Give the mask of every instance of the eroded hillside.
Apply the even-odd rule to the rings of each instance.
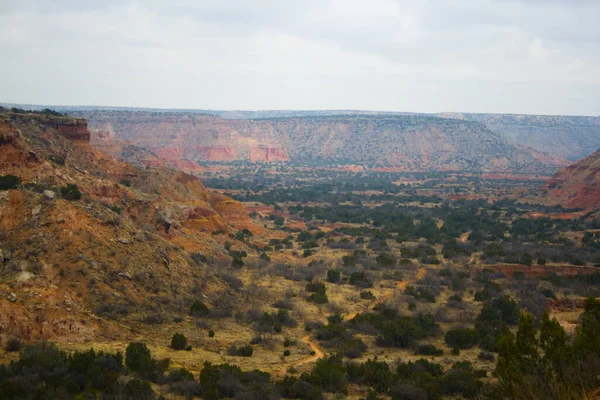
[[[370,167],[390,167],[400,171],[461,171],[523,173],[549,173],[566,164],[563,159],[523,147],[512,145],[479,123],[423,116],[396,115],[300,117],[254,120],[226,120],[216,116],[190,113],[114,111],[92,111],[75,113],[88,118],[92,127],[109,132],[117,138],[143,147],[172,162],[230,162],[240,160],[256,162],[290,161],[309,165],[338,164],[358,164]],[[194,169],[193,165],[186,165],[190,169]]]
[[[600,118],[596,117],[576,116],[556,116],[534,115],[500,114],[444,113],[444,116],[455,118],[462,118],[483,123],[490,129],[509,141],[518,145],[531,147],[536,150],[574,161],[587,156],[596,149],[600,147]]]
[[[600,208],[600,149],[591,155],[560,171],[537,193],[540,201],[547,204],[557,204],[565,207],[580,208],[591,208],[596,209]]]
[[[2,113],[0,117],[0,173],[4,190],[0,194],[0,340],[17,337],[27,341],[44,339],[77,341],[90,340],[98,336],[117,337],[140,323],[140,318],[159,318],[167,312],[183,307],[187,309],[194,299],[202,298],[209,304],[214,293],[227,293],[227,286],[201,261],[206,255],[223,256],[222,243],[209,233],[217,230],[226,233],[246,229],[259,235],[266,230],[253,224],[242,205],[226,196],[209,192],[198,179],[178,171],[161,167],[143,168],[124,163],[94,151],[88,142],[90,136],[86,120],[50,115]],[[112,321],[117,314],[121,323],[117,327]]]

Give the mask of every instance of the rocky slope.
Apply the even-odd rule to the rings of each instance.
[[[124,163],[93,150],[88,141],[90,136],[85,119],[0,112],[0,176],[14,175],[20,178],[21,184],[9,190],[0,190],[0,343],[14,336],[26,340],[92,340],[95,336],[117,337],[146,318],[160,318],[176,310],[185,312],[194,299],[203,298],[210,304],[214,293],[228,290],[222,281],[192,254],[223,255],[222,244],[209,233],[214,230],[233,231],[247,227],[259,235],[264,229],[253,225],[242,205],[225,196],[210,193],[197,178],[176,170],[160,167],[139,167]],[[66,185],[77,185],[82,198],[69,197]],[[119,324],[112,322],[118,316]]]
[[[424,171],[440,170],[517,173],[551,173],[567,163],[562,159],[519,146],[511,145],[481,124],[475,122],[414,115],[369,115],[313,116],[252,120],[223,119],[217,116],[191,113],[165,113],[138,111],[87,111],[74,114],[86,117],[94,128],[114,133],[115,137],[145,148],[170,161],[200,162],[204,161],[225,162],[244,160],[255,162],[289,161],[311,165],[334,164],[359,164],[367,166],[393,167],[397,170]]]
[[[578,160],[589,155],[596,149],[600,147],[600,117],[572,116],[515,115],[511,114],[480,114],[458,113],[439,114],[445,117],[470,120],[480,122],[509,141],[518,145],[531,147],[536,150],[574,161]]]
[[[593,154],[558,172],[541,190],[537,195],[544,203],[551,204],[557,204],[571,208],[589,208],[600,209],[600,149],[593,153]]]

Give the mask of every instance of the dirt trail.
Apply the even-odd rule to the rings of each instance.
[[[304,364],[315,362],[324,356],[324,353],[317,343],[311,341],[310,335],[307,335],[301,338],[302,341],[310,346],[314,354],[308,357],[294,362],[288,365],[283,366],[281,370],[281,374],[286,374],[288,369],[294,367],[294,368],[300,366]]]
[[[469,231],[462,234],[459,239],[459,242],[464,243],[466,243],[471,232],[472,231]]]
[[[298,366],[314,362],[323,357],[324,353],[323,351],[316,342],[312,341],[310,335],[307,335],[301,338],[302,341],[310,346],[312,350],[315,354],[289,364],[283,366],[281,370],[281,374],[286,374],[288,369],[292,367],[298,367]],[[366,306],[362,311],[353,313],[346,316],[345,320],[351,320],[359,314],[373,309],[373,308],[389,299],[394,294],[388,294],[380,297],[373,303]],[[410,281],[406,280],[397,282],[397,287],[403,291],[405,290]],[[416,280],[423,279],[426,273],[426,269],[422,267],[417,272]]]

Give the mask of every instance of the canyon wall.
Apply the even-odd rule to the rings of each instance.
[[[88,111],[75,114],[87,117],[92,128],[114,132],[117,138],[148,149],[164,159],[174,162],[230,162],[239,160],[253,162],[291,162],[307,165],[361,165],[372,168],[388,167],[398,171],[462,171],[492,173],[552,174],[561,167],[568,165],[566,160],[522,146],[512,144],[478,122],[451,118],[411,115],[361,115],[315,116],[263,119],[225,119],[212,115],[192,113],[129,111]]]

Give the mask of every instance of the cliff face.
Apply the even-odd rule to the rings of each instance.
[[[205,265],[192,260],[190,253],[200,252],[206,255],[222,255],[223,247],[210,233],[215,230],[230,231],[247,228],[259,236],[265,228],[254,226],[241,203],[227,197],[209,192],[196,177],[165,167],[142,168],[122,162],[94,150],[86,140],[90,135],[83,120],[63,118],[55,119],[32,114],[0,113],[0,175],[17,175],[22,183],[14,189],[0,191],[0,342],[14,336],[26,340],[90,340],[99,335],[119,336],[123,323],[139,324],[139,311],[172,312],[201,288],[210,300],[210,293],[224,287]],[[76,185],[83,196],[80,200],[70,200],[60,190],[68,185]],[[111,322],[115,312],[122,318],[118,325]]]
[[[600,208],[600,150],[597,150],[595,153],[560,171],[546,184],[538,194],[546,203],[553,204],[559,204],[565,207],[576,208]]]
[[[253,162],[282,162],[289,161],[313,165],[334,164],[376,167],[390,167],[395,170],[428,171],[432,170],[517,173],[554,173],[557,168],[567,165],[565,160],[524,147],[511,144],[477,122],[426,116],[404,115],[362,115],[297,117],[256,120],[225,120],[212,115],[177,113],[160,113],[121,111],[96,111],[77,114],[87,117],[94,128],[112,131],[118,139],[129,141],[152,151],[162,158],[175,162],[183,160],[200,162],[245,160]]]
[[[97,112],[77,114],[88,117],[92,128],[114,133],[116,139],[126,141],[150,150],[159,157],[174,163],[184,160],[191,161],[228,162],[238,160],[252,160],[257,162],[288,161],[287,153],[275,137],[255,132],[239,131],[233,128],[224,120],[210,115],[136,112],[118,112]]]

